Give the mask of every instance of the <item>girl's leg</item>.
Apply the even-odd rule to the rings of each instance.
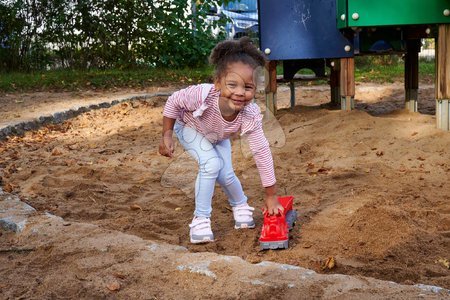
[[[223,162],[223,166],[219,173],[217,180],[223,189],[228,198],[229,203],[233,207],[241,205],[247,203],[247,196],[245,195],[241,184],[233,169],[232,163],[231,150],[231,143],[229,139],[226,139],[216,144],[216,148],[217,152],[220,156]]]
[[[222,165],[222,160],[210,142],[202,135],[192,128],[184,126],[177,122],[174,129],[180,143],[189,154],[196,159],[199,165],[198,173],[195,185],[195,210],[194,215],[198,217],[210,218],[212,209],[211,203],[214,191],[215,183]]]
[[[216,150],[221,157],[224,165],[219,174],[217,180],[221,185],[228,197],[229,202],[232,207],[235,224],[235,229],[248,228],[254,228],[255,224],[253,218],[253,214],[254,208],[249,206],[247,203],[247,198],[244,193],[240,182],[235,174],[232,166],[231,151],[231,144],[229,139],[217,143]]]

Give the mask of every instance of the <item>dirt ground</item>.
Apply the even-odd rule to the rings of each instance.
[[[327,272],[363,275],[407,284],[422,283],[450,288],[450,270],[440,263],[439,259],[450,259],[450,154],[450,133],[435,129],[433,86],[423,86],[421,90],[420,114],[404,112],[402,84],[389,85],[362,84],[357,87],[356,111],[347,112],[316,106],[329,101],[329,89],[324,86],[308,86],[297,93],[299,107],[294,110],[282,109],[275,118],[267,118],[266,133],[272,144],[279,194],[294,195],[299,217],[296,228],[291,232],[290,249],[282,251],[259,251],[258,240],[262,217],[259,209],[255,214],[258,229],[237,231],[233,227],[233,218],[225,196],[218,185],[214,197],[212,223],[217,242],[205,245],[189,245],[188,228],[194,207],[192,189],[196,171],[195,163],[185,155],[179,145],[176,149],[176,158],[171,160],[156,154],[161,132],[162,111],[166,98],[161,97],[149,102],[137,101],[86,113],[62,124],[50,126],[0,143],[0,172],[3,189],[17,193],[39,211],[48,211],[67,220],[88,222],[148,239],[186,246],[192,252],[208,251],[239,256],[253,263],[268,260],[302,266],[322,273],[321,264],[328,256],[336,257],[337,267]],[[256,167],[243,140],[235,139],[233,143],[233,164],[251,204],[258,208],[263,207],[263,192]],[[279,88],[279,107],[287,107],[289,97],[288,86]]]

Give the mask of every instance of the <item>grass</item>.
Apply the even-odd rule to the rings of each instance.
[[[394,59],[388,57],[387,58],[373,57],[356,57],[355,60],[356,67],[355,68],[355,81],[360,82],[391,83],[397,81],[403,81],[404,77],[404,63],[394,56]],[[435,73],[435,61],[430,61],[420,60],[419,65],[419,80],[434,81]],[[303,69],[298,72],[300,74],[314,74],[311,70]],[[277,74],[283,74],[283,68],[280,63],[277,67]],[[315,84],[326,84],[326,80],[318,80],[311,83]],[[327,73],[329,73],[329,69],[326,69]]]
[[[201,67],[203,68],[169,69],[141,69],[121,70],[117,69],[107,70],[91,70],[87,71],[71,70],[58,70],[28,73],[15,72],[11,73],[0,73],[0,91],[6,92],[43,91],[70,91],[82,89],[104,89],[116,87],[142,87],[158,85],[158,86],[170,83],[186,84],[210,81],[212,72],[212,67]]]
[[[109,70],[91,70],[87,71],[69,70],[58,70],[28,73],[0,73],[0,92],[58,91],[71,91],[89,89],[102,89],[131,87],[136,88],[141,88],[149,86],[159,86],[169,84],[179,84],[186,85],[210,81],[213,70],[210,66],[197,68],[175,69],[143,69],[121,70],[117,69]],[[357,57],[355,76],[357,82],[374,82],[378,83],[387,82],[402,81],[404,76],[404,65],[399,59],[379,61],[371,57]],[[419,61],[420,80],[434,81],[435,68],[434,61]],[[311,84],[326,84],[326,80],[312,81]],[[311,70],[301,70],[300,74],[311,74]],[[277,73],[282,74],[282,65],[277,66]]]

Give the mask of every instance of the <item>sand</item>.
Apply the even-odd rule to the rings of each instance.
[[[175,159],[162,158],[157,152],[161,131],[162,109],[166,99],[161,97],[149,102],[137,101],[86,113],[60,125],[52,125],[0,143],[1,184],[4,189],[18,194],[39,211],[48,211],[69,221],[81,221],[139,236],[144,239],[160,241],[185,246],[192,252],[208,251],[238,256],[253,263],[268,260],[311,268],[318,272],[356,274],[408,284],[423,283],[450,288],[450,270],[436,262],[442,258],[450,259],[450,151],[450,134],[435,128],[433,89],[428,86],[421,90],[421,114],[402,110],[402,85],[398,83],[384,86],[358,85],[356,111],[344,112],[316,105],[329,101],[327,87],[307,87],[297,94],[300,106],[293,110],[283,108],[275,118],[267,118],[266,131],[272,144],[279,194],[293,195],[299,215],[297,225],[291,233],[290,248],[284,251],[259,251],[258,243],[259,231],[262,222],[263,192],[256,167],[243,140],[233,139],[233,164],[251,204],[257,208],[255,215],[257,226],[255,230],[234,231],[232,214],[224,194],[218,185],[213,200],[212,226],[218,242],[205,245],[190,245],[188,241],[188,227],[194,207],[192,187],[196,172],[196,164],[184,154],[181,147],[177,145]],[[337,267],[329,271],[322,271],[321,264],[330,256],[336,257]],[[279,107],[287,107],[289,97],[286,87],[280,87]]]

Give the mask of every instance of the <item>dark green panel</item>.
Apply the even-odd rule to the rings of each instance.
[[[343,28],[347,26],[347,0],[336,0],[337,2],[337,22],[338,28]],[[342,15],[343,16],[345,17],[343,21],[342,19]]]
[[[382,26],[412,25],[417,24],[427,24],[450,23],[450,16],[444,16],[444,10],[450,10],[450,0],[391,0],[387,1],[377,0],[338,0],[338,9],[347,2],[348,7],[346,20],[349,27]],[[355,20],[352,17],[355,12],[359,15],[359,19]]]

